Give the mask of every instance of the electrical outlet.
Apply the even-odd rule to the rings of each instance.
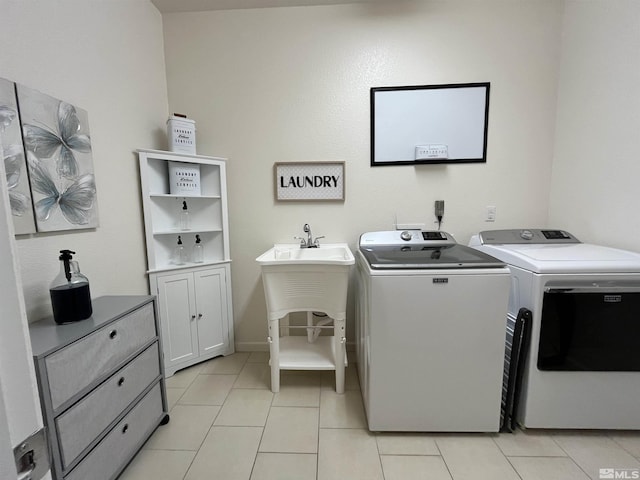
[[[448,159],[448,145],[438,144],[433,144],[429,145],[420,145],[415,147],[415,160],[444,159]]]
[[[494,222],[496,218],[496,210],[497,210],[496,206],[487,206],[486,209],[486,214],[485,221],[488,222]]]

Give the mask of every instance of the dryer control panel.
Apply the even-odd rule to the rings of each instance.
[[[569,244],[581,243],[577,238],[568,232],[562,230],[546,229],[513,229],[509,230],[494,230],[479,232],[480,243],[486,245],[509,244],[548,244],[571,243]]]

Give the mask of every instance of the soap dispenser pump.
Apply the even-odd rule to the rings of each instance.
[[[60,271],[51,284],[50,291],[54,321],[59,324],[71,323],[89,318],[92,314],[92,309],[89,282],[88,278],[81,273],[78,262],[71,259],[75,252],[68,250],[61,250],[59,258],[60,262]]]
[[[186,263],[186,255],[181,236],[179,235],[177,239],[176,247],[175,247],[172,260],[174,264],[178,265],[182,265]]]
[[[204,256],[203,247],[201,243],[201,240],[200,235],[196,234],[195,237],[195,244],[193,248],[192,259],[193,263],[202,263],[204,260]]]
[[[180,217],[180,229],[183,230],[189,230],[190,228],[190,221],[187,203],[186,200],[183,200],[182,205],[182,209]]]

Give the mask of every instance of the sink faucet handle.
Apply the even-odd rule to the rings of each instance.
[[[320,244],[319,239],[325,238],[325,236],[317,236],[314,241],[314,245],[317,247],[319,247]]]
[[[303,248],[307,246],[306,240],[302,237],[294,236],[293,238],[297,240],[300,240],[300,246]]]

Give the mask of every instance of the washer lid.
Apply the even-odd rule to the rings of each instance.
[[[381,246],[360,246],[360,250],[372,269],[452,269],[475,268],[504,268],[504,263],[482,252],[463,245],[455,244],[429,246],[417,245]]]
[[[509,264],[537,273],[611,273],[636,272],[640,273],[640,254],[633,252],[596,245],[579,243],[571,244],[527,244],[483,245],[475,247],[479,250],[495,257]]]

